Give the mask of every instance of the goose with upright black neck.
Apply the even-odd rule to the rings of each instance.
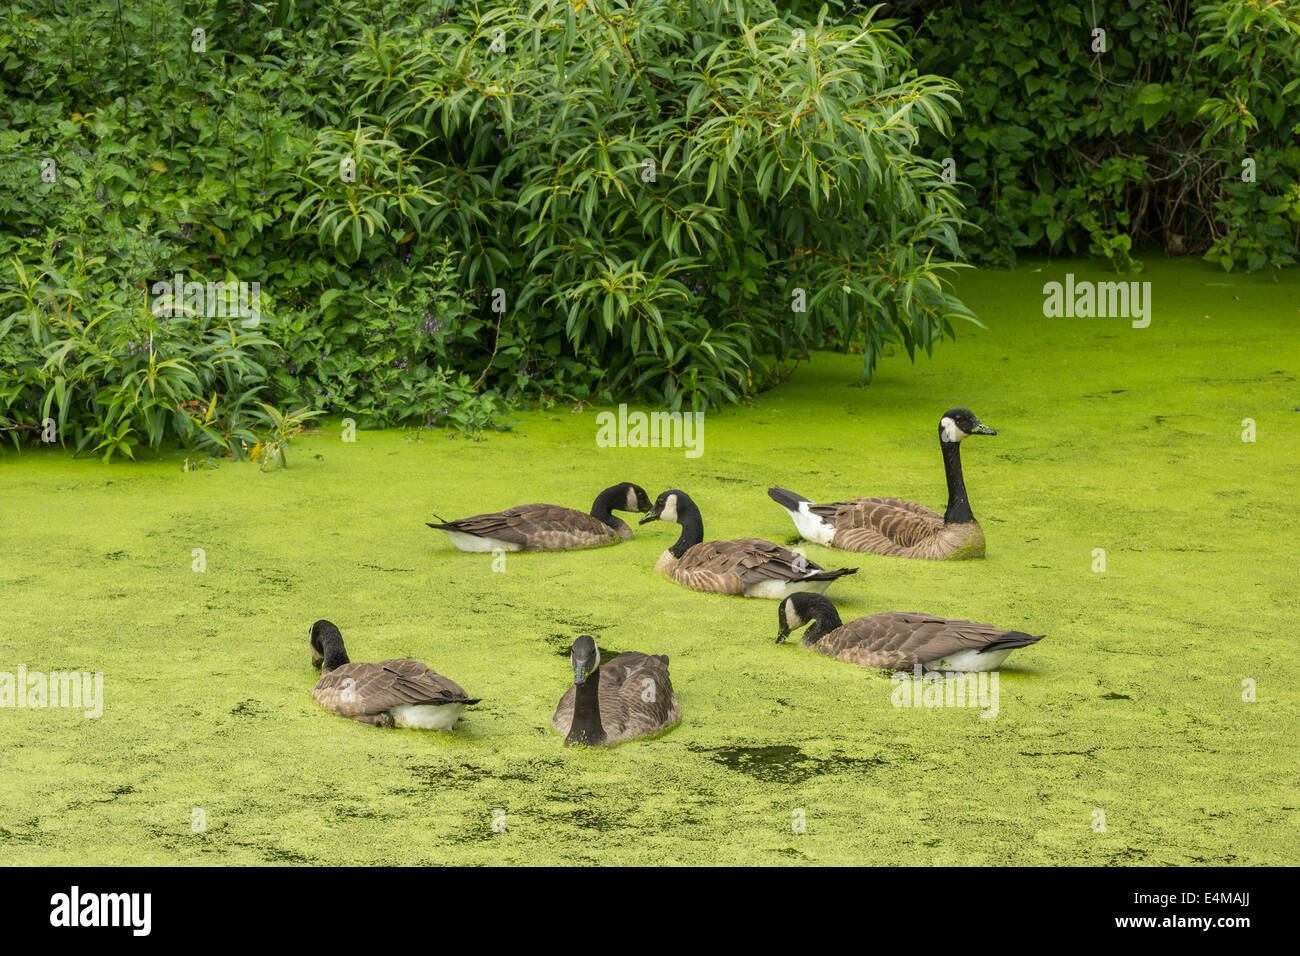
[[[983,424],[968,408],[954,408],[944,414],[938,429],[948,488],[948,505],[943,515],[917,503],[893,497],[859,498],[841,502],[819,504],[783,488],[769,488],[768,495],[789,513],[800,535],[809,541],[837,549],[919,559],[948,560],[984,557],[985,535],[972,513],[965,485],[960,456],[960,443],[972,435],[997,435],[996,431]]]

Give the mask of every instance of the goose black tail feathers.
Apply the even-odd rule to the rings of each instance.
[[[809,501],[811,500],[785,489],[773,487],[768,489],[768,496],[777,503],[788,510],[795,512],[799,510],[800,503]]]
[[[838,570],[823,571],[810,575],[802,579],[808,581],[832,581],[842,576],[853,574],[857,573],[857,568],[843,568]],[[1031,643],[1038,638],[1033,638],[1027,643]],[[1024,646],[1019,643],[1012,646]]]
[[[1012,632],[981,649],[980,653],[985,653],[996,650],[1019,648],[1033,644],[1043,639],[1046,635],[1032,635],[1022,632]]]

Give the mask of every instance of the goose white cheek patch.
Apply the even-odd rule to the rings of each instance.
[[[677,522],[677,498],[675,494],[668,498],[660,515],[661,520],[669,522]]]
[[[951,418],[945,417],[941,422],[944,440],[950,442],[961,442],[968,434],[962,431]]]

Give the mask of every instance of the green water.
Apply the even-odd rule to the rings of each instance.
[[[90,720],[74,709],[0,708],[0,864],[386,863],[1296,864],[1298,836],[1295,500],[1300,445],[1299,272],[1276,280],[1148,260],[1154,307],[1150,328],[1134,329],[1126,319],[1044,319],[1043,281],[1112,278],[1086,262],[964,275],[960,290],[985,323],[917,364],[886,359],[870,389],[857,387],[858,357],[818,354],[757,406],[708,415],[701,458],[676,449],[597,448],[595,410],[522,414],[517,430],[476,444],[435,432],[362,432],[352,445],[328,435],[295,440],[288,470],[262,473],[248,463],[183,474],[177,458],[109,465],[36,449],[0,455],[0,671],[77,669],[104,673],[103,716]],[[946,492],[935,431],[941,412],[965,404],[1000,433],[963,446],[970,501],[989,538],[987,559],[956,564],[909,561],[806,547],[814,561],[861,569],[829,591],[845,619],[882,610],[925,610],[1048,635],[1010,658],[1000,675],[998,716],[957,708],[894,708],[890,676],[775,643],[777,603],[695,594],[652,571],[677,528],[655,522],[618,548],[555,554],[510,554],[497,572],[491,555],[463,555],[423,523],[537,500],[586,507],[601,488],[621,480],[688,491],[702,507],[708,537],[760,536],[793,543],[793,526],[764,490],[775,483],[817,499],[896,494],[942,509]],[[483,699],[450,734],[380,730],[327,715],[312,702],[307,629],[320,616],[338,623],[354,660],[418,657]],[[563,749],[548,716],[572,676],[563,650],[584,631],[608,649],[668,653],[684,721],[667,735],[609,750]],[[1242,442],[1244,418],[1255,420],[1256,442]]]

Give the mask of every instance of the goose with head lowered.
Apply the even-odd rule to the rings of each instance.
[[[313,665],[321,669],[322,676],[311,691],[312,696],[323,708],[341,716],[376,726],[429,730],[449,730],[466,707],[478,703],[480,699],[470,698],[460,686],[418,661],[407,659],[393,659],[375,663],[354,663],[349,660],[339,629],[328,620],[318,620],[310,630],[310,643]]]
[[[778,599],[799,591],[824,592],[835,579],[857,572],[853,567],[829,571],[792,550],[764,539],[752,538],[705,542],[702,517],[699,508],[687,494],[679,490],[670,490],[659,495],[651,512],[640,523],[658,520],[678,523],[682,528],[678,541],[661,556],[655,568],[678,583],[696,590],[749,597]]]
[[[976,672],[996,670],[1013,650],[1036,643],[1044,636],[995,628],[990,625],[911,612],[884,612],[842,623],[835,606],[821,594],[797,594],[785,599],[778,608],[778,644],[783,643],[791,632],[812,623],[800,640],[800,645],[857,665],[885,669],[910,669],[918,665],[928,670]]]
[[[917,503],[895,498],[862,498],[819,505],[802,496],[780,488],[769,488],[768,495],[788,511],[801,537],[819,544],[844,550],[922,559],[961,559],[981,557],[985,555],[985,536],[969,507],[960,458],[960,443],[971,435],[997,435],[996,431],[982,424],[969,409],[957,408],[944,413],[938,430],[948,485],[948,506],[943,515]]]
[[[589,514],[565,507],[545,504],[530,504],[448,522],[428,523],[429,527],[444,531],[459,550],[469,552],[570,550],[608,545],[631,539],[633,533],[627,523],[612,514],[614,510],[644,514],[650,510],[648,495],[641,487],[628,481],[606,489],[597,496]]]
[[[599,649],[591,635],[581,635],[572,646],[569,653],[575,681],[561,698],[550,720],[554,729],[565,736],[564,745],[612,746],[627,740],[654,735],[673,726],[681,720],[681,709],[674,695],[668,669],[669,659],[664,655],[648,655],[638,652],[622,652],[601,665]]]

